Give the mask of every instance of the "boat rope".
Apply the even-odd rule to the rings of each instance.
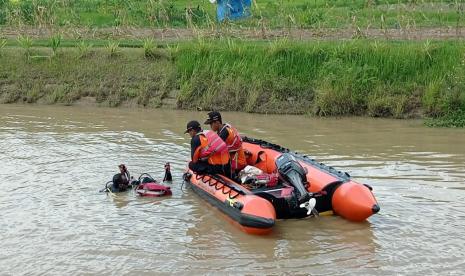
[[[181,184],[181,188],[180,186],[181,191],[185,192],[184,191],[184,189],[183,188],[186,182],[186,181],[183,180]]]
[[[197,175],[195,176],[196,180],[200,180],[211,187],[214,187],[216,191],[221,191],[223,194],[228,195],[229,199],[234,199],[240,195],[242,191],[239,191],[230,186],[229,186],[225,183],[222,182],[218,179],[216,179],[211,176],[205,175]],[[228,190],[224,188],[228,188],[230,190]],[[235,194],[232,193],[235,192]]]

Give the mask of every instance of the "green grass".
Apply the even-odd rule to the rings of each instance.
[[[465,109],[463,110],[458,110],[440,117],[436,118],[430,118],[425,121],[426,125],[432,127],[454,127],[461,128],[465,127]]]
[[[169,45],[157,45],[156,55],[147,58],[145,50],[139,40],[140,48],[118,47],[118,55],[111,55],[110,50],[102,47],[88,48],[83,55],[80,47],[63,47],[54,59],[34,58],[52,55],[48,47],[32,47],[29,59],[25,58],[23,49],[13,46],[4,46],[0,60],[0,102],[22,102],[71,103],[85,96],[93,97],[102,105],[117,106],[128,101],[144,106],[159,107],[167,95],[175,96],[177,108],[188,109],[196,108],[282,114],[287,113],[321,116],[348,116],[355,115],[398,118],[423,117],[441,118],[465,109],[465,43],[456,41],[416,42],[380,42],[364,40],[321,42],[300,42],[281,40],[270,42],[245,42],[231,39],[201,40]],[[63,40],[63,45],[69,45],[69,41]]]
[[[111,39],[63,39],[60,44],[60,48],[71,48],[76,47],[79,42],[84,41],[97,47],[102,47],[107,46],[109,42],[114,41]],[[118,40],[120,47],[129,48],[141,48],[143,45],[143,40],[125,39],[121,39],[123,40]],[[32,42],[32,47],[50,47],[50,39],[47,39],[34,39]],[[15,39],[6,39],[6,46],[20,46],[19,40]]]
[[[166,97],[168,92],[176,88],[176,73],[174,67],[168,58],[146,61],[143,49],[124,48],[119,50],[120,54],[110,57],[108,50],[103,48],[94,48],[84,56],[77,48],[62,48],[58,56],[51,59],[33,58],[52,55],[51,50],[47,48],[31,48],[31,59],[26,59],[21,50],[16,47],[5,47],[0,58],[0,103],[14,103],[12,102],[55,104],[55,103],[70,104],[84,97],[93,97],[99,105],[110,106],[118,106],[125,102],[131,102],[141,106],[158,107],[160,102]]]
[[[260,44],[226,40],[212,43],[200,41],[193,45],[182,45],[176,59],[176,65],[181,83],[181,91],[178,103],[180,107],[189,108],[199,106],[205,109],[219,109],[242,110],[252,112],[305,113],[323,116],[354,115],[365,115],[385,117],[406,117],[411,116],[421,109],[423,114],[430,116],[439,116],[448,112],[465,106],[465,44],[460,42],[381,42],[361,41],[339,42],[317,42],[299,43],[280,40],[267,44]]]
[[[331,1],[315,0],[256,0],[253,6],[253,16],[249,19],[231,23],[234,26],[278,28],[294,27],[299,28],[334,28],[359,27],[408,29],[414,27],[421,27],[444,26],[453,27],[465,25],[464,5],[463,1],[449,0],[432,1],[414,0],[335,0]],[[206,1],[178,0],[153,0],[149,1],[135,0],[131,1],[119,0],[81,0],[67,1],[45,0],[20,0],[14,1],[0,0],[0,24],[13,25],[19,24],[38,25],[50,24],[60,26],[79,26],[98,27],[123,26],[187,27],[193,25],[200,27],[207,27],[216,26],[215,6]],[[39,6],[43,8],[45,12],[40,13],[36,12]]]

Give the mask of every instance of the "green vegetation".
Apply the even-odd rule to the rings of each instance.
[[[0,39],[0,56],[2,53],[2,51],[5,46],[6,46],[7,42],[5,39]]]
[[[426,120],[426,125],[432,127],[461,127],[461,128],[465,127],[465,110],[459,110],[443,116],[436,118],[430,118]]]
[[[93,53],[84,55],[78,48],[63,48],[58,56],[52,59],[25,59],[17,47],[5,47],[4,54],[0,58],[0,103],[11,103],[15,102],[52,104],[56,103],[71,104],[85,97],[92,97],[98,104],[108,106],[119,106],[123,103],[151,107],[159,107],[176,85],[176,75],[175,68],[168,59],[146,60],[142,49],[125,48],[119,49],[120,54],[110,57],[107,48],[93,48]],[[45,48],[31,48],[31,54],[39,56],[47,54],[49,50]]]
[[[55,35],[50,38],[50,46],[52,50],[54,57],[57,53],[57,51],[60,46],[62,39],[61,35]]]
[[[151,38],[146,38],[148,39],[145,39],[143,44],[144,52],[146,58],[155,58],[156,56],[156,47],[155,40]]]
[[[60,48],[72,48],[76,47],[79,43],[83,42],[87,44],[90,44],[96,47],[106,47],[110,43],[115,42],[115,39],[62,39],[60,43]],[[50,47],[50,38],[46,38],[36,39],[32,40],[30,37],[21,35],[17,38],[25,38],[29,39],[32,47]],[[125,40],[116,40],[120,47],[133,48],[139,48],[143,46],[143,41],[131,39]],[[8,46],[18,46],[22,47],[21,43],[21,39],[5,39]]]
[[[107,45],[106,44],[106,49],[110,57],[114,57],[118,55],[120,51],[119,50],[119,43],[115,41],[109,41]]]
[[[459,41],[393,41],[411,30],[417,30],[416,34],[436,39],[441,31],[455,30],[455,37],[461,37],[465,22],[465,2],[454,0],[333,0],[255,0],[251,17],[243,20],[220,23],[216,22],[215,7],[209,1],[171,0],[128,1],[122,0],[0,0],[0,28],[8,28],[6,35],[0,33],[0,102],[34,102],[71,104],[85,97],[92,97],[98,104],[113,106],[132,104],[153,107],[169,105],[187,109],[201,108],[266,113],[289,113],[322,116],[337,116],[358,115],[401,118],[414,117],[427,117],[429,126],[463,126],[465,118],[465,43]],[[282,32],[289,37],[304,36],[334,38],[330,41],[291,41],[286,39],[274,40],[241,41],[232,37],[269,38]],[[169,28],[180,28],[172,31],[171,44],[161,45],[156,42],[166,41],[163,35]],[[371,41],[365,37],[385,37],[387,41]],[[133,30],[128,36],[117,34],[118,30]],[[206,32],[216,35],[214,40],[203,39]],[[26,31],[17,37],[14,33],[26,26]],[[188,42],[181,42],[193,35],[198,38]],[[338,41],[339,35],[354,39]],[[153,32],[142,27],[161,28]],[[161,32],[161,40],[155,32]],[[303,29],[308,31],[290,32]]]
[[[250,19],[229,23],[235,26],[241,26],[263,28],[285,28],[289,27],[304,28],[345,28],[349,27],[370,28],[382,28],[405,29],[419,27],[441,26],[456,27],[465,25],[464,5],[463,1],[453,0],[337,0],[332,1],[318,0],[255,0],[253,6],[253,15]],[[210,27],[217,24],[215,18],[215,6],[206,1],[176,0],[135,0],[131,1],[121,0],[72,0],[68,1],[46,0],[0,0],[0,24],[15,26],[21,24],[36,26],[76,26],[99,27],[122,26],[185,27],[197,26],[202,27]]]
[[[85,41],[80,41],[77,45],[78,53],[77,57],[79,58],[83,58],[88,57],[91,53],[91,48],[94,46],[92,45],[94,44],[88,43]]]
[[[24,50],[24,52],[27,58],[29,58],[30,57],[30,53],[32,45],[32,39],[26,36],[19,36],[17,39],[17,40],[19,44]]]
[[[180,81],[181,89],[178,100],[179,106],[185,108],[201,107],[205,109],[218,108],[222,109],[243,110],[250,112],[305,113],[323,116],[356,115],[366,115],[378,117],[394,117],[399,118],[413,116],[420,110],[424,115],[437,117],[465,107],[465,44],[457,42],[372,42],[364,41],[299,43],[283,40],[262,44],[241,42],[228,40],[221,42],[210,43],[200,40],[195,45],[183,45],[175,59]]]
[[[381,42],[362,40],[334,42],[291,42],[283,39],[270,42],[245,42],[230,39],[210,40],[199,39],[195,42],[147,47],[147,43],[133,41],[131,48],[117,47],[118,42],[113,42],[106,47],[90,48],[86,42],[78,42],[76,47],[61,48],[59,56],[49,61],[23,59],[16,47],[6,46],[0,59],[0,101],[4,103],[17,102],[72,103],[84,97],[94,97],[97,102],[104,105],[117,106],[129,102],[144,106],[162,107],[166,98],[174,98],[178,108],[189,109],[195,108],[244,111],[250,112],[307,114],[321,116],[336,116],[359,115],[402,118],[422,116],[436,118],[443,117],[457,125],[464,120],[461,110],[465,110],[465,42]],[[157,49],[157,58],[146,59],[146,48]],[[33,46],[30,50],[33,55],[40,55],[46,48]],[[453,119],[450,114],[462,114]]]

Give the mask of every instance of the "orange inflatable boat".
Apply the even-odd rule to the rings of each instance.
[[[265,234],[271,231],[276,219],[301,218],[318,214],[335,214],[351,221],[357,222],[366,220],[370,216],[379,212],[380,208],[373,194],[370,186],[353,181],[348,173],[342,172],[318,162],[308,157],[289,150],[278,145],[272,144],[265,141],[243,137],[243,147],[246,151],[248,165],[253,166],[269,176],[277,175],[280,179],[275,183],[265,183],[261,185],[252,185],[245,183],[236,182],[223,176],[198,175],[189,170],[185,175],[185,180],[191,183],[192,189],[198,194],[226,214],[229,219],[247,233],[256,234]],[[254,183],[264,183],[260,180]]]

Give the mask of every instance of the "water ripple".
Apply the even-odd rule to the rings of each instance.
[[[272,235],[261,237],[246,235],[225,220],[223,215],[188,190],[181,190],[181,177],[189,156],[189,142],[182,132],[188,119],[205,114],[174,111],[88,110],[54,107],[23,108],[2,106],[0,110],[0,178],[4,180],[0,183],[1,274],[27,275],[36,274],[111,274],[150,275],[154,273],[195,274],[279,274],[346,275],[438,274],[459,275],[465,270],[462,235],[465,224],[465,157],[464,132],[426,129],[413,126],[406,127],[407,122],[354,119],[350,121],[326,120],[287,116],[269,116],[228,113],[233,122],[243,122],[240,131],[288,146],[347,172],[362,182],[372,185],[382,209],[381,213],[362,223],[352,223],[337,217],[322,217],[309,219],[278,221]],[[161,180],[165,162],[171,162],[175,182],[171,184],[174,196],[167,198],[139,198],[132,192],[111,196],[98,192],[117,170],[116,164],[126,163],[133,174],[147,172]]]

